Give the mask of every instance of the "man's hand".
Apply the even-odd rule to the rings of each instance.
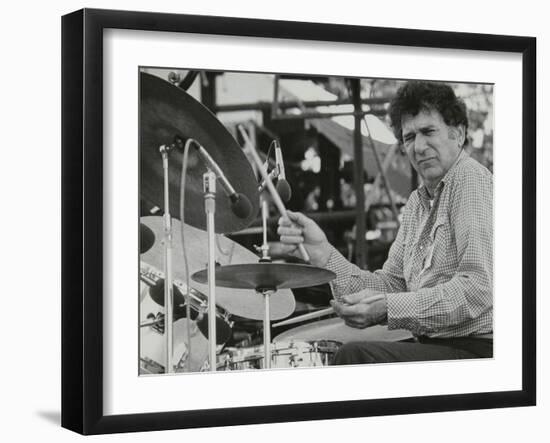
[[[280,217],[279,222],[278,233],[281,241],[287,248],[285,252],[299,257],[298,246],[302,242],[310,256],[312,266],[325,267],[329,260],[332,249],[325,234],[321,229],[314,221],[302,214],[297,212],[287,211],[288,217]]]
[[[348,326],[361,329],[378,324],[383,323],[387,321],[387,300],[385,294],[374,295],[369,291],[364,291],[357,293],[341,297],[341,303],[332,299],[331,304],[338,316],[342,318]]]

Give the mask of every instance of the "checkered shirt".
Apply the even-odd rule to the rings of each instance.
[[[338,275],[331,285],[335,297],[367,290],[387,294],[387,313],[389,329],[407,329],[417,336],[442,337],[461,337],[492,332],[493,296],[493,244],[492,240],[493,214],[492,174],[463,151],[457,160],[436,188],[433,201],[430,201],[426,188],[422,186],[412,193],[403,211],[403,220],[383,268],[372,272],[362,270],[345,259],[334,247],[326,267]]]

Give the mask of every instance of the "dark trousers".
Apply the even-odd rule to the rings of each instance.
[[[493,339],[465,337],[461,338],[439,339],[421,338],[417,341],[395,342],[384,342],[380,341],[366,342],[351,342],[341,346],[335,356],[332,364],[337,365],[378,363],[424,361],[482,358],[491,358],[493,354]]]

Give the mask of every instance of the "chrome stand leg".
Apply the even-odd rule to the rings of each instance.
[[[203,176],[203,180],[205,196],[205,210],[207,218],[208,250],[208,327],[209,353],[209,361],[210,371],[215,372],[217,364],[216,359],[216,299],[215,289],[216,285],[215,272],[216,252],[215,229],[215,208],[216,176],[212,171],[207,171]]]

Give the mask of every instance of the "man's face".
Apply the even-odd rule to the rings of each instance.
[[[457,158],[464,142],[465,133],[463,125],[456,127],[447,125],[437,110],[421,110],[416,116],[406,115],[402,116],[402,130],[404,147],[412,164],[430,191],[434,190],[437,185],[451,167]]]

